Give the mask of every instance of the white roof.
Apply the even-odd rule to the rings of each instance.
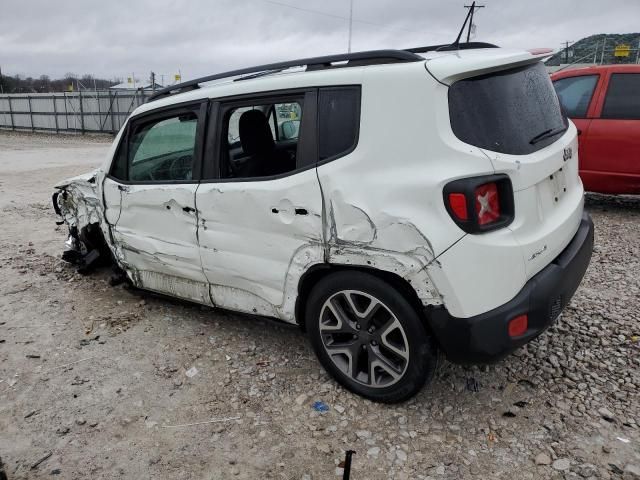
[[[440,82],[449,84],[458,79],[525,64],[537,62],[550,54],[532,53],[528,51],[497,48],[452,51],[430,52],[419,54],[425,58],[425,62],[404,62],[341,68],[305,71],[299,68],[285,70],[281,72],[235,82],[233,78],[226,78],[207,83],[202,83],[200,88],[161,98],[142,105],[135,110],[133,114],[156,109],[157,107],[209,97],[213,98],[297,88],[306,88],[321,85],[327,86],[334,85],[362,84],[365,75],[396,71],[398,75],[403,75],[414,69],[421,69],[424,73],[426,68]]]

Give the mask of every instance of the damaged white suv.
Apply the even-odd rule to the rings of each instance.
[[[65,257],[86,269],[97,258],[111,258],[134,286],[215,307],[273,317],[304,327],[323,366],[345,387],[374,401],[395,402],[409,398],[434,376],[439,350],[454,362],[487,362],[500,358],[537,336],[553,323],[572,296],[587,269],[593,247],[593,223],[583,211],[583,189],[578,174],[576,127],[563,115],[549,77],[536,52],[501,49],[487,44],[463,44],[456,46],[366,52],[265,65],[202,78],[161,91],[135,110],[119,133],[103,166],[94,172],[58,184],[53,204],[71,230]]]

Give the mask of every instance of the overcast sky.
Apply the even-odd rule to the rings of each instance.
[[[4,1],[0,11],[0,64],[3,74],[33,76],[44,74],[57,78],[70,71],[80,75],[87,73],[106,78],[125,78],[135,72],[136,77],[147,78],[151,69],[166,78],[180,69],[184,80],[237,67],[310,56],[345,52],[347,48],[349,0],[154,0],[57,2],[49,0]],[[475,39],[513,47],[559,47],[564,40],[576,40],[595,33],[624,33],[640,31],[640,0],[570,0],[484,0],[486,7],[476,13],[477,34]],[[465,16],[464,1],[406,0],[354,0],[353,51],[386,48],[401,48],[453,41]],[[315,10],[326,15],[301,10]]]

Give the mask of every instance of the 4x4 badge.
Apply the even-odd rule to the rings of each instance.
[[[563,160],[566,161],[572,158],[572,148],[570,147],[566,147],[568,148],[564,148],[563,156]]]

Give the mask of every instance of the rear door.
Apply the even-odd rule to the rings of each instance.
[[[554,81],[554,87],[562,107],[565,113],[575,124],[578,130],[579,141],[580,167],[582,169],[594,162],[593,153],[588,141],[590,135],[589,130],[596,108],[596,95],[593,93],[599,91],[605,80],[598,74],[585,74],[565,77]]]
[[[195,206],[195,194],[198,184],[206,110],[206,102],[198,102],[163,109],[131,119],[117,152],[110,172],[103,185],[107,221],[111,229],[116,255],[137,286],[202,303],[211,304],[206,279],[202,269],[197,242],[197,214]]]
[[[591,121],[587,141],[588,160],[582,164],[584,178],[590,178],[595,190],[603,193],[636,194],[640,193],[640,73],[610,71],[603,86],[605,93],[598,106],[597,117]]]
[[[322,198],[315,167],[317,159],[316,138],[317,95],[315,89],[245,96],[212,105],[211,119],[203,168],[204,178],[197,191],[196,200],[200,223],[198,232],[203,268],[208,281],[213,302],[220,307],[292,320],[299,278],[309,265],[323,261],[322,232]]]

